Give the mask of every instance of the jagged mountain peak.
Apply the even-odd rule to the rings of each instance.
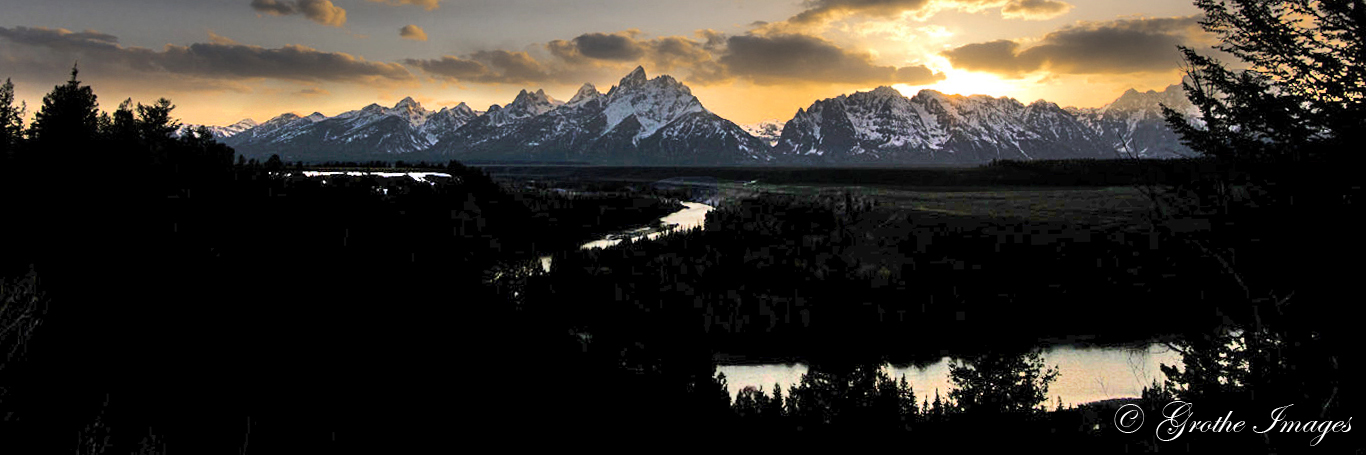
[[[202,127],[207,128],[214,138],[223,139],[230,137],[258,126],[257,122],[250,118],[246,118],[227,126],[216,126],[192,124],[184,124],[178,130],[176,134],[179,136],[183,136]]]
[[[874,163],[897,164],[937,163],[979,163],[1001,158],[1020,159],[1099,157],[1107,151],[1098,146],[1089,130],[1069,114],[1048,103],[1026,106],[1013,98],[982,95],[963,96],[925,89],[908,98],[893,88],[886,86],[818,101],[801,111],[784,126],[774,147],[776,154],[798,162],[815,163]]]
[[[1162,91],[1150,90],[1142,92],[1132,88],[1128,89],[1117,99],[1101,108],[1100,112],[1121,111],[1139,111],[1160,112],[1160,104],[1180,110],[1188,110],[1192,106],[1180,84],[1166,86]]]
[[[514,103],[501,107],[501,112],[487,114],[444,136],[433,148],[433,152],[472,159],[555,160],[645,164],[692,163],[734,164],[768,161],[770,147],[735,124],[705,110],[687,87],[672,77],[661,75],[650,80],[642,67],[638,67],[605,94],[592,84],[583,84],[568,103],[556,106],[536,100],[550,97],[527,92],[519,94]],[[543,112],[524,110],[532,106],[549,108]]]
[[[869,93],[882,97],[903,97],[901,92],[889,86],[884,86],[877,87]]]
[[[921,89],[912,99],[942,99],[961,98],[961,95],[954,95],[946,94],[936,90],[930,89]]]
[[[621,79],[617,87],[625,87],[639,85],[649,81],[643,66],[638,66],[630,73]]]
[[[418,109],[422,108],[421,104],[415,100],[411,97],[405,97],[397,103],[394,107],[396,109],[407,107],[407,108]]]
[[[285,122],[296,120],[300,118],[300,116],[296,114],[291,112],[287,112],[279,115],[265,122],[269,124]]]
[[[621,80],[621,84],[612,88],[607,95],[603,113],[608,127],[601,134],[612,132],[617,126],[634,117],[635,122],[627,124],[638,126],[638,131],[633,136],[634,140],[640,140],[652,134],[665,125],[687,114],[707,112],[696,97],[692,95],[689,88],[670,76],[664,75],[648,80],[642,67],[638,67],[633,72]]]
[[[567,104],[570,106],[578,106],[596,99],[600,98],[602,95],[592,83],[585,83],[570,100]]]
[[[554,100],[550,97],[542,89],[535,92],[529,92],[526,90],[521,90],[511,103],[503,107],[510,108],[517,106],[544,105],[554,105]]]
[[[474,110],[470,107],[464,102],[460,102],[457,106],[450,108],[442,108],[443,112],[448,110],[458,112],[464,114],[475,114]]]

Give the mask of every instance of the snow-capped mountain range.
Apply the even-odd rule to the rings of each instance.
[[[926,89],[909,99],[893,88],[884,86],[869,92],[861,92],[819,101],[800,111],[785,126],[773,153],[782,159],[811,164],[908,164],[981,163],[996,159],[1107,158],[1111,153],[1095,140],[1095,135],[1073,115],[1054,104],[1040,100],[1028,105],[1003,97],[946,95]]]
[[[1144,93],[1132,90],[1102,108],[1063,108],[1042,100],[1027,104],[1005,97],[947,95],[927,89],[909,98],[889,86],[817,101],[783,124],[774,119],[742,127],[707,110],[685,85],[667,75],[650,79],[639,66],[604,94],[591,84],[584,84],[567,103],[553,99],[542,91],[522,91],[509,103],[478,112],[463,104],[433,112],[407,97],[391,108],[375,104],[334,116],[284,114],[258,125],[249,119],[227,127],[212,128],[216,137],[245,156],[261,159],[275,153],[290,161],[373,160],[571,161],[604,164],[669,165],[798,164],[975,164],[997,159],[1113,158],[1126,149],[1147,158],[1191,155],[1164,123],[1158,103],[1193,112],[1179,86]]]
[[[222,141],[248,156],[258,157],[279,154],[282,158],[298,160],[338,160],[383,158],[423,151],[435,144],[439,134],[459,128],[480,115],[463,103],[453,108],[445,108],[435,112],[427,110],[411,98],[405,98],[391,108],[375,104],[328,118],[318,112],[303,118],[293,114],[283,114],[246,131],[227,137]]]
[[[191,124],[183,125],[176,131],[176,136],[182,136],[193,130],[202,127],[207,127],[215,139],[221,139],[230,137],[259,125],[253,120],[248,118],[227,126],[215,126]]]
[[[1162,92],[1153,91],[1139,92],[1131,88],[1114,102],[1100,108],[1067,108],[1075,116],[1100,136],[1102,141],[1107,143],[1118,152],[1127,154],[1131,153],[1141,157],[1166,158],[1193,156],[1194,152],[1179,141],[1179,137],[1167,125],[1159,105],[1165,105],[1184,114],[1190,119],[1198,118],[1199,112],[1187,98],[1180,84],[1167,86]]]
[[[770,159],[768,145],[749,134],[737,125],[706,110],[686,86],[667,75],[649,79],[643,69],[638,67],[604,94],[591,84],[584,84],[569,102],[558,105],[541,91],[535,93],[521,92],[509,105],[491,107],[488,114],[444,135],[426,154],[441,159],[543,161],[572,161],[618,164],[758,164]]]

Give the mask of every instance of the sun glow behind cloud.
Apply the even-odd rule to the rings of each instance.
[[[945,75],[944,79],[934,84],[915,86],[900,84],[892,86],[907,96],[913,96],[921,90],[926,89],[938,91],[945,94],[955,94],[967,96],[980,94],[995,97],[1010,96],[1024,90],[1025,80],[1007,80],[993,74],[955,69],[943,57],[933,57],[931,61],[927,66]]]

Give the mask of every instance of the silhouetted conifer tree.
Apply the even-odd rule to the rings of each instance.
[[[11,159],[15,149],[23,137],[23,119],[26,109],[26,105],[14,106],[14,84],[7,78],[5,83],[0,86],[0,161]]]
[[[986,413],[990,414],[1025,413],[1036,411],[1041,404],[1045,403],[1049,385],[1057,379],[1059,373],[1056,368],[1045,368],[1041,351],[1036,349],[1029,352],[1017,354],[1009,354],[996,351],[951,360],[949,366],[950,381],[955,385],[949,394],[959,410],[965,413]]]
[[[83,86],[77,78],[78,70],[74,65],[68,82],[55,87],[52,92],[44,97],[42,106],[36,114],[30,133],[33,139],[45,147],[65,147],[87,145],[99,135],[99,115],[97,98],[90,86]]]

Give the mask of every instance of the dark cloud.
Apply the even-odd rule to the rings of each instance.
[[[342,81],[356,81],[368,79],[410,80],[413,76],[399,64],[393,63],[370,62],[358,57],[343,53],[325,52],[302,46],[292,45],[272,49],[253,46],[196,43],[189,46],[167,46],[163,52],[157,53],[159,66],[174,73],[221,77],[227,75],[249,78],[269,78],[314,81],[319,80]]]
[[[411,5],[420,6],[429,11],[437,9],[441,0],[366,0],[373,3],[383,3],[393,5]]]
[[[952,64],[955,68],[996,73],[1012,76],[1018,76],[1022,73],[1029,72],[1039,69],[1042,65],[1042,61],[1037,60],[1037,56],[1020,56],[1018,50],[1021,44],[1008,40],[997,40],[988,42],[968,44],[942,53]]]
[[[895,18],[906,13],[912,13],[923,20],[942,10],[955,10],[973,12],[995,8],[1002,8],[1002,15],[1007,18],[1042,19],[1056,17],[1070,10],[1073,6],[1060,0],[808,0],[803,3],[804,10],[787,20],[773,23],[757,22],[751,24],[756,34],[809,32],[813,29],[818,29],[831,22],[852,16],[860,16],[880,18]]]
[[[401,64],[373,62],[344,53],[326,52],[295,45],[273,48],[242,45],[219,39],[212,43],[198,43],[187,46],[169,45],[160,51],[137,47],[120,47],[115,37],[95,32],[74,32],[58,29],[17,27],[13,28],[0,27],[0,38],[13,44],[0,48],[3,53],[31,51],[26,58],[58,63],[79,60],[103,67],[112,72],[133,72],[230,80],[254,78],[267,78],[302,81],[325,81],[366,82],[379,80],[398,81],[412,80],[413,76]]]
[[[746,78],[761,84],[773,84],[787,82],[813,82],[859,84],[885,84],[902,83],[916,85],[931,83],[943,79],[943,75],[935,73],[923,66],[901,67],[874,65],[871,55],[848,51],[822,38],[800,34],[774,34],[770,35],[741,35],[728,38],[725,53],[717,60],[731,76]]]
[[[943,78],[922,66],[900,68],[873,64],[871,55],[848,51],[822,38],[804,34],[789,33],[753,34],[730,36],[711,30],[699,31],[696,39],[677,36],[643,39],[638,37],[639,33],[633,30],[611,34],[593,33],[582,35],[571,40],[555,40],[546,45],[547,50],[568,65],[614,64],[624,62],[645,64],[660,71],[684,70],[683,80],[706,85],[741,78],[762,84],[793,82],[814,82],[859,84],[926,83]]]
[[[418,41],[427,41],[428,37],[423,29],[415,25],[410,25],[403,26],[400,30],[400,37],[407,39]]]
[[[898,16],[907,12],[919,13],[922,18],[941,10],[950,9],[973,11],[1002,6],[1007,0],[807,0],[804,4],[806,9],[785,21],[760,25],[759,29],[766,32],[798,31],[812,27],[818,27],[830,22],[854,15],[885,18]],[[1021,0],[1008,0],[1014,3]],[[1022,0],[1029,3],[1034,0]]]
[[[488,66],[483,63],[469,59],[449,56],[444,56],[439,59],[406,59],[403,63],[416,67],[433,76],[460,81],[480,81],[494,75]]]
[[[659,70],[669,71],[675,68],[700,64],[713,60],[709,49],[715,37],[702,36],[707,41],[700,41],[678,36],[644,39],[638,39],[639,33],[636,29],[611,34],[593,33],[581,35],[571,40],[555,40],[547,43],[546,48],[551,54],[570,64],[593,64],[598,61],[609,63],[621,62],[646,63]],[[718,36],[723,40],[725,36]]]
[[[496,83],[529,83],[544,82],[552,78],[550,71],[525,52],[513,52],[501,50],[481,51],[466,57],[445,56],[439,59],[406,59],[404,63],[418,68],[431,76],[461,82]]]
[[[32,28],[20,26],[12,28],[0,27],[0,38],[4,38],[16,44],[32,46],[42,46],[56,50],[105,49],[119,49],[117,36],[89,30],[82,32],[74,32],[63,29],[52,29],[41,27]]]
[[[620,34],[589,33],[577,37],[572,40],[573,45],[579,53],[586,57],[595,59],[625,61],[633,61],[638,59],[645,53],[645,49],[631,36]]]
[[[340,27],[346,24],[346,11],[342,8],[335,5],[330,0],[297,0],[292,2],[285,0],[252,0],[251,5],[252,9],[258,12],[270,15],[279,16],[301,14],[313,21],[325,25]]]
[[[683,37],[665,37],[652,40],[651,45],[653,66],[662,70],[668,70],[674,67],[700,63],[713,60],[707,43],[694,41]]]
[[[1066,74],[1110,74],[1169,71],[1179,68],[1181,58],[1175,46],[1182,45],[1193,46],[1206,39],[1199,25],[1200,16],[1170,18],[1141,18],[1078,24],[1047,34],[1034,46],[1024,49],[1014,41],[997,41],[965,45],[943,53],[956,68],[989,72],[1018,77],[1020,74],[1040,70]]]
[[[905,11],[914,11],[923,9],[931,4],[931,0],[810,0],[806,2],[807,9],[790,19],[789,22],[800,24],[820,23],[846,14],[861,14],[883,16],[895,15]]]
[[[1049,0],[1010,0],[1002,9],[1002,16],[1009,18],[1015,18],[1035,20],[1041,20],[1054,18],[1063,15],[1072,9],[1073,5],[1061,1]]]
[[[266,14],[278,16],[294,14],[298,12],[294,5],[288,1],[266,0],[252,0],[250,5],[254,11]]]

